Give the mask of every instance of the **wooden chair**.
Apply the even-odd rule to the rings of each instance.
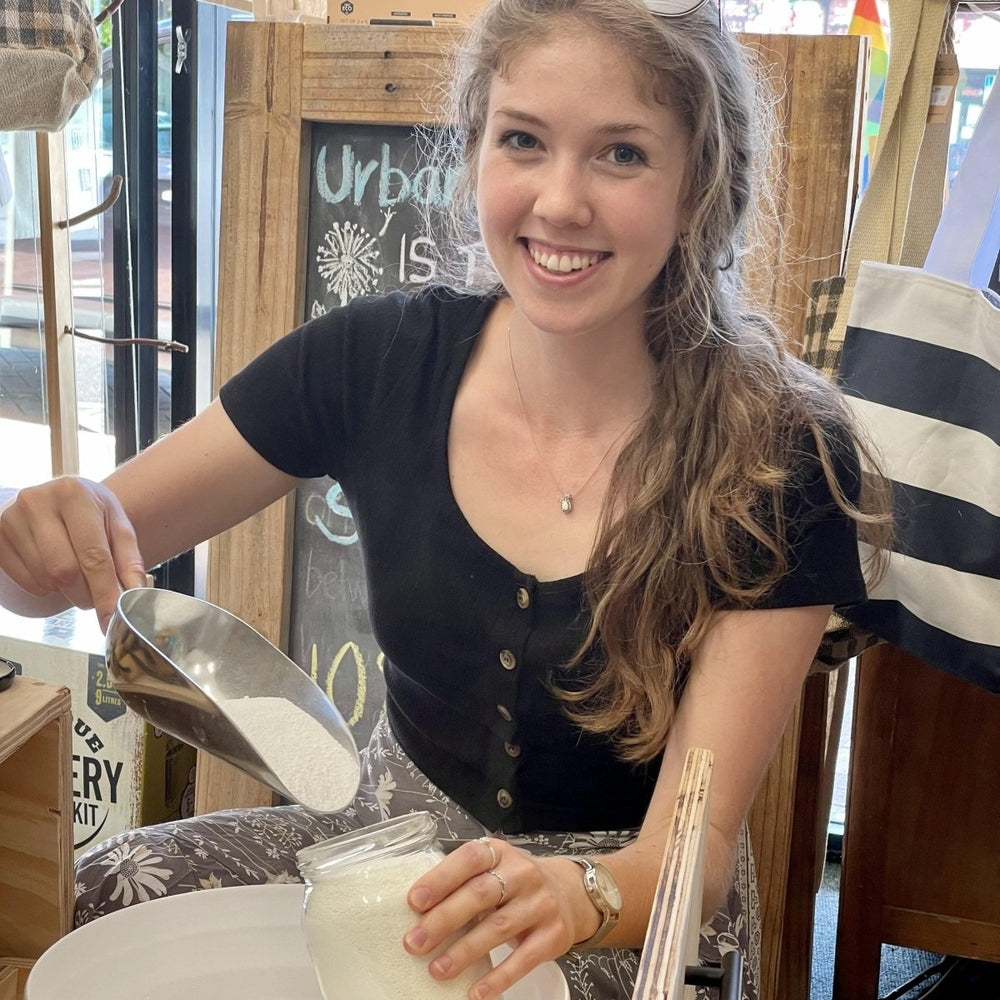
[[[833,991],[834,1000],[874,1000],[878,995],[881,949],[883,942],[949,955],[1000,962],[1000,852],[997,848],[997,831],[1000,827],[1000,697],[934,668],[888,644],[863,653],[857,673]]]

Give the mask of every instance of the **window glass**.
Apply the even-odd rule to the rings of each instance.
[[[4,460],[0,486],[21,486],[50,477],[51,473],[46,387],[35,137],[34,133],[0,133],[0,438]],[[68,218],[84,214],[106,199],[112,187],[112,23],[110,18],[97,27],[103,56],[100,81],[63,130]],[[112,252],[112,213],[108,211],[70,227],[70,259],[64,263],[71,276],[74,327],[86,335],[114,337],[114,274]],[[115,465],[112,349],[79,337],[73,342],[81,473],[96,479],[106,475]],[[161,0],[158,7],[157,104],[155,109],[157,158],[157,336],[170,340],[171,109],[171,2]],[[169,356],[158,352],[159,385],[169,387]],[[169,428],[169,392],[159,394],[164,400],[160,429]],[[104,6],[104,0],[91,0],[95,12]]]

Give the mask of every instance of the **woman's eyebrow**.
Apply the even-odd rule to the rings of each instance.
[[[545,127],[546,123],[540,118],[532,113],[516,109],[501,106],[495,109],[491,117],[503,116],[525,124],[534,125],[538,127]]]
[[[620,136],[641,133],[652,136],[657,136],[659,133],[647,126],[636,123],[624,122],[619,123],[609,123],[601,126],[594,131],[599,135]]]
[[[647,126],[638,123],[626,122],[611,122],[602,125],[595,129],[594,133],[598,135],[616,136],[629,135],[641,132],[651,136],[657,136],[657,132]],[[530,112],[504,107],[498,107],[493,113],[493,117],[502,116],[524,124],[542,128],[548,127],[546,121]]]

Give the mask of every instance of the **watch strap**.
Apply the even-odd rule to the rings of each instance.
[[[620,910],[611,904],[601,889],[597,877],[599,867],[603,870],[606,878],[611,879],[610,873],[605,868],[584,857],[572,856],[568,858],[583,868],[583,883],[589,899],[601,915],[601,923],[593,935],[573,945],[571,951],[593,948],[616,926],[620,916]]]

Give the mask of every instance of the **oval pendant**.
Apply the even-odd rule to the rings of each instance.
[[[560,507],[563,513],[568,514],[572,511],[573,507],[572,495],[568,494],[563,495],[560,501]]]

